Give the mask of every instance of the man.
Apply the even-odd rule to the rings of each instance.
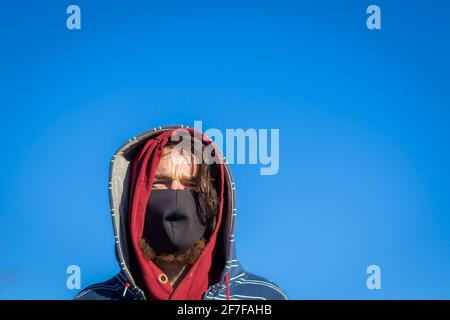
[[[109,187],[111,209],[116,245],[116,254],[121,270],[115,277],[103,283],[91,285],[78,294],[76,299],[149,299],[153,300],[186,299],[190,300],[261,299],[287,299],[286,295],[272,282],[245,271],[237,260],[235,252],[234,224],[236,216],[234,186],[229,168],[209,138],[194,130],[176,126],[152,130],[130,140],[117,151],[111,162]]]

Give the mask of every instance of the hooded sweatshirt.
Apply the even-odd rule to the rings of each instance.
[[[287,299],[286,294],[273,282],[248,272],[243,269],[236,256],[234,228],[236,215],[235,200],[235,186],[228,166],[217,148],[212,145],[219,160],[219,206],[216,225],[201,254],[175,289],[168,281],[164,283],[159,280],[162,272],[154,263],[144,258],[138,244],[142,234],[147,203],[151,193],[153,178],[161,156],[162,150],[174,132],[179,131],[195,132],[184,126],[172,126],[155,128],[131,139],[119,148],[111,160],[109,185],[110,205],[115,241],[116,256],[121,270],[117,275],[107,281],[89,286],[77,295],[76,299],[108,299],[194,300],[205,299],[209,300],[242,299],[264,300],[269,299]],[[206,144],[212,143],[209,137],[197,132]]]

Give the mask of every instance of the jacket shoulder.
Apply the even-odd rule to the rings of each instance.
[[[125,289],[125,285],[123,281],[118,277],[121,275],[117,275],[112,278],[104,282],[99,283],[91,285],[87,287],[77,294],[77,296],[73,299],[78,300],[119,300],[124,299],[123,294]]]
[[[239,276],[235,277],[232,281],[234,288],[232,292],[232,298],[238,299],[275,300],[287,300],[288,298],[286,294],[277,284],[272,281],[257,275],[247,272],[245,272]]]

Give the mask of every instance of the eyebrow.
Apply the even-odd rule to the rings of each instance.
[[[173,177],[167,176],[159,175],[155,175],[153,181],[154,182],[166,182],[174,180],[171,178]],[[180,178],[181,181],[190,182],[194,182],[196,181],[196,177],[194,176],[186,177],[188,176],[184,176]]]
[[[154,182],[155,180],[162,181],[167,180],[171,180],[171,177],[167,176],[159,175],[155,175],[154,178]]]

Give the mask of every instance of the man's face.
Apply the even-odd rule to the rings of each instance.
[[[158,165],[153,182],[152,189],[179,189],[183,190],[190,189],[195,189],[197,185],[196,179],[198,172],[198,165],[193,156],[192,153],[183,151],[172,147],[164,147],[163,150],[162,156]]]
[[[154,177],[152,189],[197,190],[197,178],[199,170],[199,165],[195,158],[191,152],[184,152],[172,147],[164,147],[162,155]],[[206,239],[202,238],[195,242],[189,250],[182,254],[176,255],[172,254],[160,253],[156,254],[153,248],[150,247],[146,240],[141,239],[139,243],[141,250],[148,259],[156,262],[159,266],[171,264],[178,265],[182,265],[193,264],[203,250],[206,244]]]

